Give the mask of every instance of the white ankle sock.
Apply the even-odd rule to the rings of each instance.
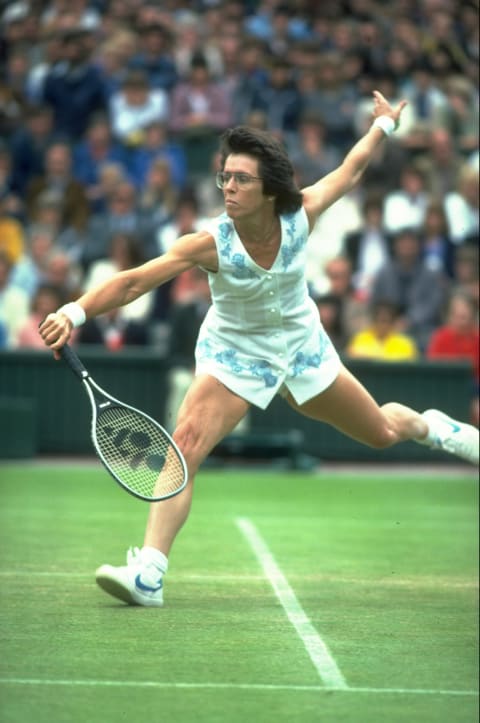
[[[148,546],[144,546],[141,551],[142,559],[147,563],[153,564],[157,568],[164,574],[168,571],[168,559],[162,552],[155,548]]]

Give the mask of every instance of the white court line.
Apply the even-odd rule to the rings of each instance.
[[[357,694],[429,695],[446,696],[478,696],[478,691],[470,690],[383,688],[349,687],[329,685],[325,686],[313,685],[268,684],[195,682],[134,681],[72,679],[74,680],[56,679],[1,678],[0,685],[94,687],[116,688],[114,687],[131,688],[172,689],[222,689],[241,690],[307,692],[317,693],[330,692]]]
[[[343,690],[348,688],[347,683],[326,645],[310,621],[300,604],[287,580],[254,524],[248,518],[236,518],[235,522],[249,544],[274,591],[288,618],[294,627],[321,679],[325,685],[336,690]]]

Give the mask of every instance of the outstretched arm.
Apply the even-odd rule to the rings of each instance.
[[[75,303],[85,314],[87,319],[125,305],[147,292],[175,277],[184,271],[197,265],[214,270],[217,263],[215,243],[212,236],[206,232],[199,232],[181,237],[167,253],[140,266],[117,273],[109,279],[82,295]],[[69,340],[73,325],[71,318],[60,310],[55,313],[49,314],[39,327],[39,331],[46,345],[54,351],[57,359],[59,356],[58,351]]]
[[[379,91],[374,91],[374,108],[373,115],[375,120],[367,133],[359,140],[349,152],[340,166],[313,185],[302,190],[304,198],[304,205],[311,229],[319,215],[356,185],[360,179],[378,145],[384,140],[386,133],[375,121],[381,117],[392,120],[395,128],[398,124],[406,101],[401,101],[394,109]]]

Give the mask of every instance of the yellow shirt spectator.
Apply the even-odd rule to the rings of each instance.
[[[347,355],[357,358],[365,358],[389,361],[406,361],[416,359],[419,355],[419,351],[413,339],[403,333],[396,331],[395,326],[398,315],[398,311],[393,304],[385,302],[378,302],[373,308],[371,325],[360,331],[352,337],[347,345],[346,351]]]

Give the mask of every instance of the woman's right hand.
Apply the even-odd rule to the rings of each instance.
[[[69,341],[73,326],[72,321],[64,314],[60,312],[56,312],[48,315],[39,326],[39,332],[44,342],[54,353],[55,359],[60,359],[60,355],[59,350]]]

